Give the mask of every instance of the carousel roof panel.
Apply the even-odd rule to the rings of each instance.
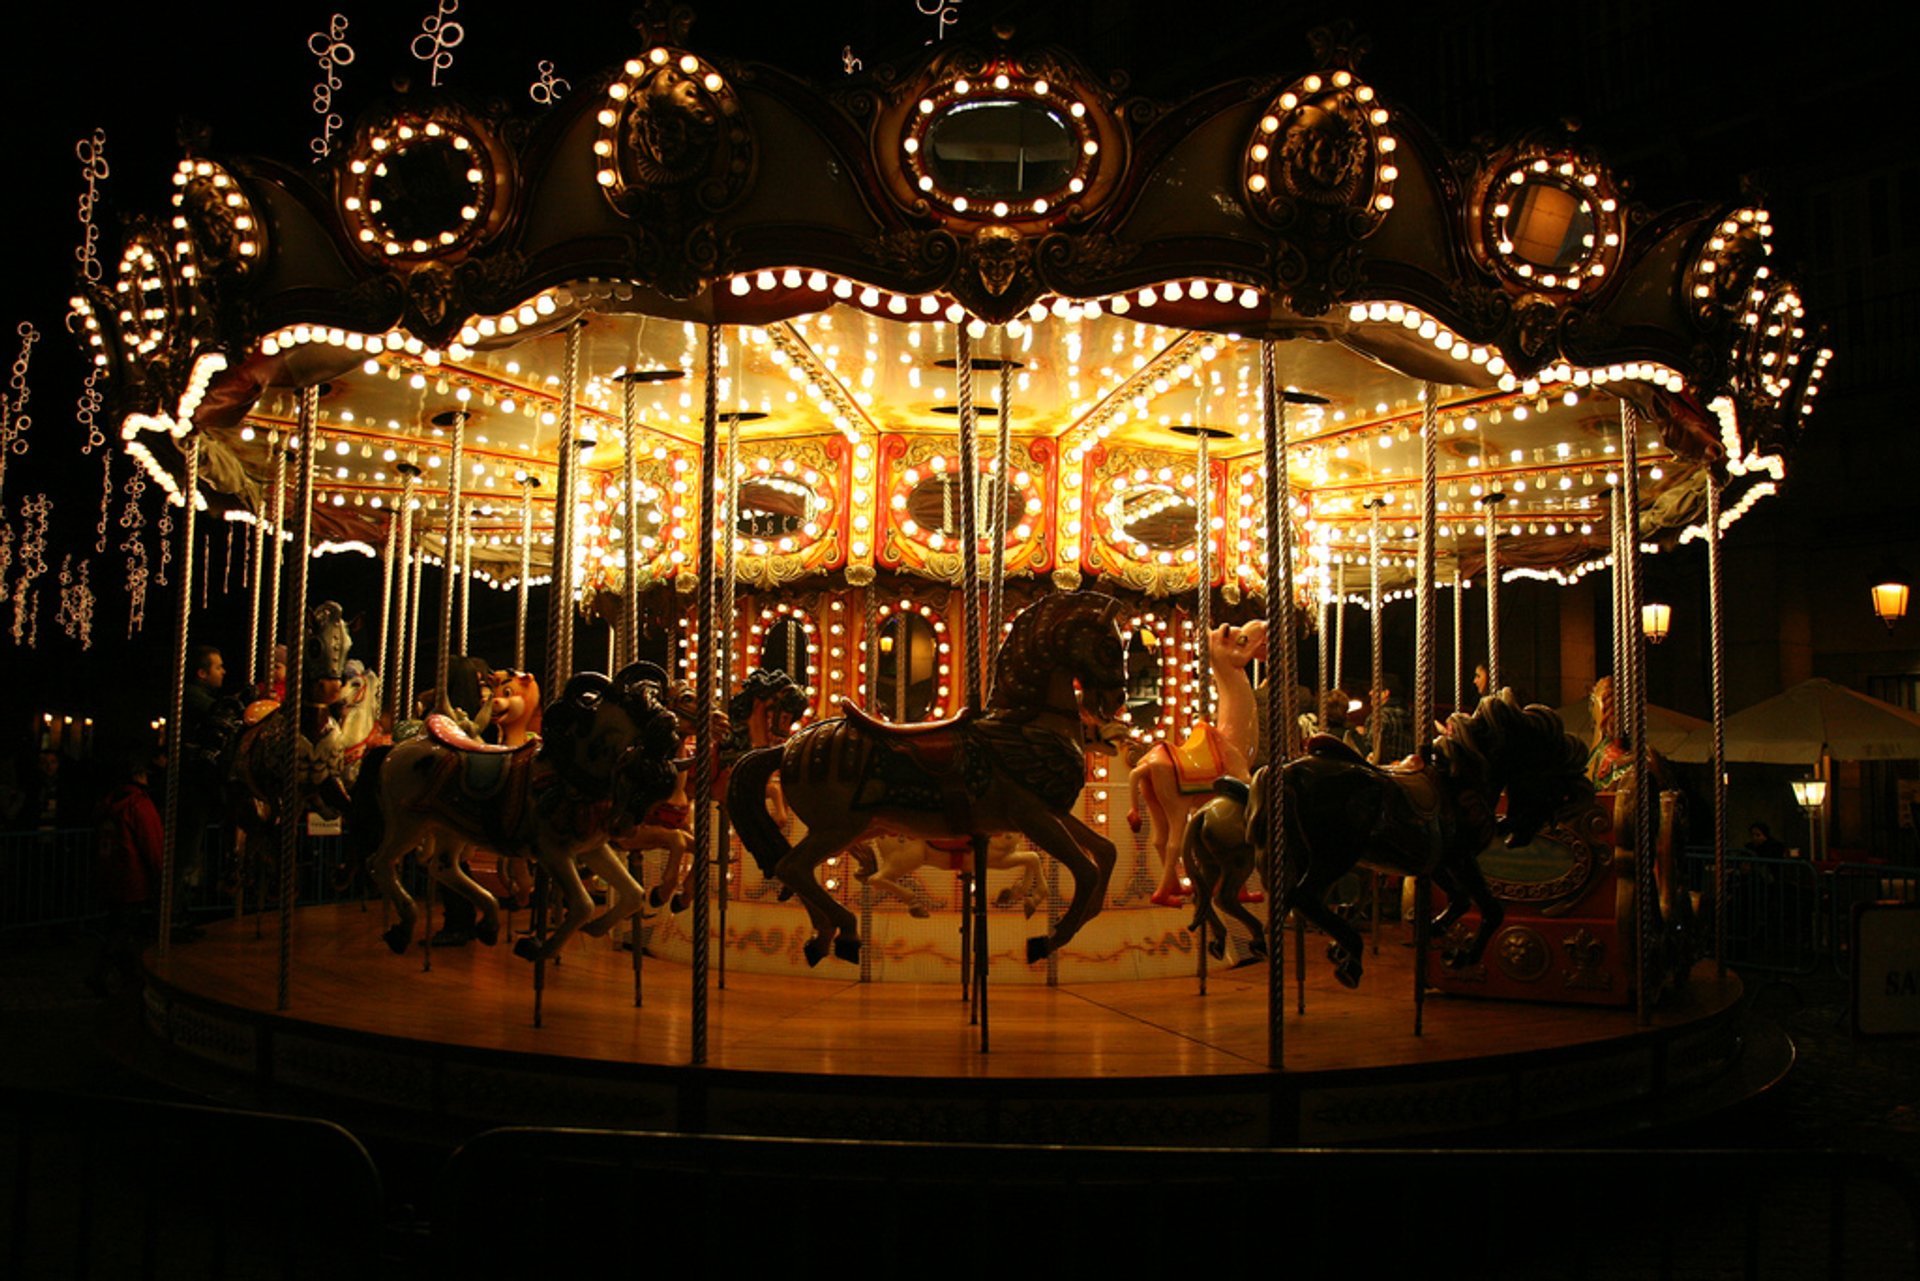
[[[599,513],[627,503],[622,418],[630,394],[639,427],[636,494],[664,573],[691,555],[686,480],[704,437],[704,325],[723,325],[717,404],[743,417],[741,471],[767,464],[765,555],[793,552],[814,573],[882,556],[907,499],[881,492],[895,474],[938,474],[957,428],[959,331],[974,333],[975,401],[994,422],[1001,360],[1007,360],[1011,432],[1054,487],[1023,525],[1029,573],[1133,556],[1180,570],[1192,551],[1160,546],[1197,491],[1195,425],[1214,429],[1221,574],[1259,580],[1263,541],[1239,516],[1260,480],[1260,339],[1273,338],[1292,405],[1290,466],[1309,557],[1338,564],[1363,553],[1379,501],[1385,553],[1401,559],[1415,507],[1423,396],[1437,400],[1441,531],[1469,562],[1482,499],[1498,494],[1515,564],[1564,571],[1604,553],[1624,403],[1644,426],[1641,453],[1656,538],[1691,520],[1702,459],[1745,477],[1734,511],[1771,489],[1829,359],[1796,291],[1769,272],[1765,211],[1695,206],[1656,216],[1627,205],[1612,171],[1565,133],[1531,134],[1469,156],[1448,152],[1337,55],[1299,76],[1221,86],[1171,108],[1127,100],[1059,50],[947,46],[911,67],[822,91],[770,67],[726,67],[666,44],[647,47],[538,124],[448,94],[407,94],[364,116],[338,154],[311,176],[264,161],[183,164],[174,235],[130,239],[119,280],[81,295],[86,330],[127,414],[126,439],[200,429],[225,443],[259,489],[269,437],[293,434],[292,386],[322,382],[323,498],[345,520],[392,510],[408,459],[442,488],[451,414],[463,414],[474,501],[497,509],[501,547],[515,542],[524,475],[548,482],[532,502],[549,507],[560,422],[571,405],[585,437],[583,481]],[[564,386],[570,332],[579,335],[577,383]],[[1083,502],[1114,514],[1079,530]]]

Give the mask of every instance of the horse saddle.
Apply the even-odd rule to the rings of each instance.
[[[442,746],[463,752],[493,755],[506,755],[535,748],[537,744],[533,742],[512,746],[487,743],[474,737],[461,728],[454,720],[440,713],[430,713],[425,720],[425,731],[432,740]]]
[[[850,701],[843,700],[842,707],[847,718],[884,746],[907,756],[925,773],[936,778],[957,772],[965,736],[961,731],[979,716],[973,709],[964,709],[951,720],[910,723],[896,723],[875,718]]]
[[[428,785],[413,806],[416,810],[456,818],[467,830],[482,832],[486,843],[502,851],[512,846],[528,810],[536,756],[533,744],[522,748],[475,751],[454,747],[439,756]],[[436,734],[435,744],[446,746]]]
[[[1211,791],[1214,780],[1228,773],[1223,735],[1208,722],[1198,721],[1185,741],[1177,746],[1170,739],[1165,742],[1173,767],[1178,793],[1185,795],[1205,794]]]
[[[870,795],[864,786],[857,801],[884,797],[891,802],[940,811],[952,830],[969,830],[972,825],[972,785],[983,781],[968,776],[979,773],[977,754],[969,753],[967,727],[979,717],[973,709],[963,709],[957,717],[946,721],[900,724],[876,719],[847,700],[841,704],[849,722],[870,738],[875,748],[871,779],[879,789]]]
[[[1431,823],[1439,817],[1442,799],[1439,784],[1432,768],[1418,757],[1409,757],[1409,763],[1381,766],[1372,763],[1350,745],[1329,735],[1317,734],[1308,739],[1307,751],[1310,756],[1363,768],[1394,784],[1409,807],[1413,819],[1421,823]]]

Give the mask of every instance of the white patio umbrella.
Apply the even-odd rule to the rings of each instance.
[[[1920,715],[1816,677],[1726,718],[1725,749],[1728,761],[1817,766],[1824,755],[1840,760],[1920,760]],[[1677,761],[1704,762],[1711,758],[1712,742],[1710,725],[1691,733],[1669,756]]]
[[[1648,704],[1648,739],[1656,751],[1670,758],[1674,758],[1674,749],[1692,733],[1708,726],[1708,722],[1675,710]],[[1557,709],[1566,731],[1574,735],[1583,743],[1592,743],[1593,728],[1590,700],[1585,700]]]

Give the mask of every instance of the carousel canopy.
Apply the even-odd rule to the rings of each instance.
[[[360,119],[315,166],[193,154],[180,161],[170,206],[130,225],[104,282],[75,296],[83,332],[118,401],[126,447],[175,493],[179,439],[199,433],[211,482],[241,511],[262,511],[273,446],[295,436],[296,388],[318,384],[319,528],[332,543],[377,546],[405,492],[426,511],[445,503],[453,432],[460,430],[476,570],[502,583],[518,575],[528,504],[534,572],[547,574],[561,424],[573,416],[583,528],[574,578],[584,587],[621,577],[630,502],[646,581],[690,584],[697,569],[699,456],[708,430],[704,327],[721,326],[714,404],[740,500],[731,520],[742,578],[768,583],[887,570],[958,579],[957,431],[966,374],[986,439],[1006,416],[1009,457],[985,449],[988,492],[1005,477],[1008,572],[1192,592],[1208,526],[1213,580],[1230,598],[1265,588],[1260,340],[1278,340],[1302,591],[1359,586],[1376,539],[1390,589],[1411,578],[1425,401],[1434,400],[1441,560],[1474,576],[1492,518],[1508,574],[1570,579],[1608,560],[1623,429],[1636,432],[1643,500],[1633,532],[1647,546],[1699,535],[1708,465],[1732,474],[1725,520],[1774,491],[1829,359],[1792,283],[1773,273],[1768,212],[1732,202],[1647,211],[1572,134],[1540,131],[1467,154],[1447,149],[1362,75],[1349,42],[1321,32],[1308,62],[1168,104],[1130,99],[1061,50],[958,46],[821,89],[768,66],[709,61],[676,22],[643,23],[625,61],[534,118],[439,90],[402,95]]]

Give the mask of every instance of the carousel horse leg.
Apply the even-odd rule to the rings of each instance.
[[[1454,949],[1443,956],[1443,962],[1451,968],[1462,968],[1479,963],[1487,945],[1501,924],[1504,916],[1504,909],[1493,893],[1478,865],[1477,858],[1471,856],[1458,861],[1453,869],[1454,879],[1462,892],[1460,899],[1471,901],[1481,914],[1480,927],[1466,949]]]
[[[581,859],[608,887],[611,899],[606,911],[586,924],[582,931],[591,937],[603,937],[621,921],[638,914],[646,898],[639,883],[628,871],[625,860],[609,845],[602,844],[581,855]]]
[[[1327,957],[1335,965],[1335,977],[1344,986],[1356,989],[1362,976],[1364,943],[1357,931],[1326,906],[1325,897],[1332,884],[1351,868],[1341,866],[1337,871],[1312,856],[1313,847],[1302,842],[1299,847],[1305,857],[1306,870],[1278,902],[1275,909],[1283,914],[1292,910],[1325,932],[1333,940],[1327,947]]]
[[[1037,846],[1067,869],[1073,881],[1072,897],[1055,928],[1049,934],[1028,938],[1027,960],[1034,964],[1065,945],[1101,906],[1118,855],[1112,843],[1085,826],[1071,813],[1057,815],[1036,806],[1025,818],[1020,830]]]
[[[831,896],[818,881],[814,869],[858,838],[862,832],[848,824],[836,830],[823,826],[810,829],[800,842],[780,859],[774,871],[781,882],[791,887],[808,907],[817,931],[804,948],[809,965],[817,965],[830,949],[840,959],[857,962],[861,943],[856,916]]]
[[[397,920],[383,932],[382,938],[395,954],[405,954],[417,920],[415,904],[402,885],[398,873],[399,862],[418,845],[417,835],[411,826],[390,821],[379,848],[368,860],[368,873],[386,901],[394,908]]]
[[[462,845],[454,848],[445,858],[435,858],[429,862],[429,873],[436,882],[450,891],[460,894],[481,913],[474,930],[474,937],[487,946],[495,946],[499,937],[499,906],[493,895],[473,879],[460,863],[467,847]]]
[[[545,855],[540,858],[541,865],[548,869],[550,888],[558,886],[565,902],[565,914],[556,929],[541,943],[536,943],[530,938],[523,938],[515,943],[514,955],[537,963],[553,959],[573,934],[588,922],[592,915],[593,905],[591,896],[579,874],[577,858],[571,852],[558,855]]]

